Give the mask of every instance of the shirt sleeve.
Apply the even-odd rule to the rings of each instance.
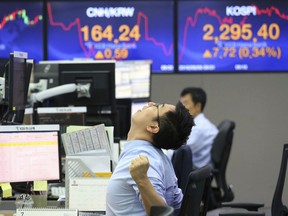
[[[189,145],[193,151],[193,153],[196,153],[201,150],[202,146],[200,145],[199,144],[199,143],[201,139],[201,132],[197,127],[196,125],[195,128],[192,129],[192,132],[191,132],[187,141],[187,145]]]
[[[166,189],[164,181],[165,181],[164,171],[164,167],[162,162],[163,161],[159,160],[159,155],[158,157],[152,154],[148,154],[150,155],[146,155],[149,159],[150,166],[148,170],[147,175],[151,183],[158,194],[162,199],[166,202],[164,194],[165,194]],[[135,191],[137,196],[143,204],[139,190],[136,184],[132,178],[133,183],[132,184],[133,188]]]

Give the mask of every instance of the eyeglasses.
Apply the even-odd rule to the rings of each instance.
[[[156,103],[152,106],[155,106],[157,109],[157,121],[159,128],[160,126],[160,119],[159,110],[159,106],[163,106],[163,104],[161,103]]]

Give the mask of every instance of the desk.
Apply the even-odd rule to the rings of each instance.
[[[220,208],[218,209],[212,210],[207,212],[207,216],[219,216],[219,213],[240,213],[244,212],[242,213],[248,212],[248,211],[244,209],[232,208]],[[264,212],[265,214],[265,216],[271,216],[271,208],[265,207],[264,208],[260,208],[258,212]]]
[[[2,202],[0,202],[0,216],[13,216],[13,215],[16,211],[15,201],[13,200],[2,200]],[[56,208],[60,207],[61,208],[65,208],[65,205],[61,202],[59,202],[55,200],[48,200],[47,207],[48,208]],[[102,216],[106,214],[96,213],[92,213],[88,215],[98,216]],[[83,215],[80,211],[79,213],[79,216]],[[86,214],[84,215],[87,215],[87,211]]]
[[[3,210],[4,211],[1,210],[0,212],[0,216],[14,216],[12,215],[16,212],[11,210],[10,211],[6,210],[5,211]]]
[[[0,201],[0,214],[3,211],[14,211],[14,212],[16,211],[15,200],[4,200]],[[55,200],[48,200],[47,205],[49,207],[55,207],[55,208],[60,207],[64,207],[66,206],[61,206],[61,202],[59,202]]]

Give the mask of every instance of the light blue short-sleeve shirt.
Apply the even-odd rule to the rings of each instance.
[[[129,171],[129,166],[132,160],[139,155],[146,155],[149,159],[150,166],[147,174],[153,186],[158,193],[165,201],[169,205],[176,209],[180,208],[183,196],[181,189],[178,188],[177,179],[171,162],[168,158],[162,151],[162,150],[155,147],[149,142],[141,140],[134,140],[128,142],[125,146],[123,151],[120,156],[119,161],[108,184],[106,199],[106,216],[113,216],[115,215],[120,216],[128,216],[132,215],[139,216],[146,216],[146,212],[142,203],[140,194],[136,184],[132,178]]]

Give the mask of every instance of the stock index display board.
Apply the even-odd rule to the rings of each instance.
[[[37,60],[35,61],[43,60],[43,18],[42,14],[43,8],[43,2],[31,2],[27,1],[23,2],[14,2],[0,2],[0,58],[8,58],[10,53],[17,51],[22,51],[28,53],[28,57]]]
[[[64,2],[52,1],[47,3],[48,31],[48,60],[84,58],[100,60],[108,59],[125,60],[151,59],[153,61],[152,68],[153,72],[174,72],[174,66],[173,22],[173,1],[165,0],[157,1],[94,1]]]
[[[287,40],[288,36],[288,1],[232,1],[191,1],[179,0],[178,9],[178,70],[181,72],[226,72],[238,71],[243,72],[287,71],[288,69],[288,44]]]

